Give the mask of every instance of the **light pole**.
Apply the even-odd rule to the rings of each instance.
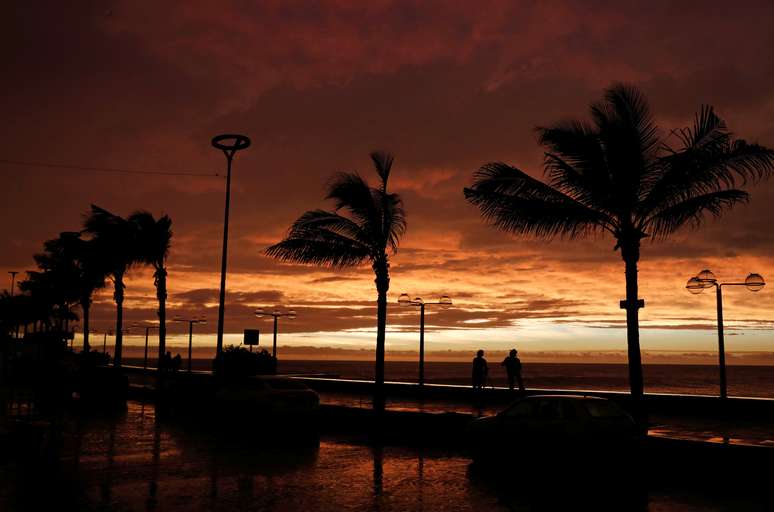
[[[211,142],[214,148],[222,150],[227,160],[227,175],[225,205],[223,238],[222,251],[221,272],[217,334],[216,354],[216,358],[219,362],[222,349],[224,322],[227,258],[228,230],[229,222],[230,190],[232,161],[235,153],[240,150],[248,148],[251,144],[250,140],[247,136],[235,134],[223,134],[213,138]]]
[[[763,278],[760,274],[754,273],[749,274],[744,282],[739,282],[719,283],[713,273],[709,270],[705,269],[695,276],[689,279],[686,285],[686,289],[693,294],[698,294],[702,292],[706,289],[714,286],[716,291],[718,334],[719,368],[720,378],[720,397],[724,399],[727,398],[727,390],[725,356],[723,324],[722,286],[745,286],[749,290],[753,292],[759,291],[765,286],[765,282]]]
[[[419,386],[424,386],[424,335],[425,313],[425,307],[428,305],[439,305],[444,309],[452,306],[452,299],[447,295],[443,295],[435,302],[426,302],[420,297],[410,298],[409,294],[403,293],[398,297],[398,304],[401,306],[414,306],[420,308],[420,334],[419,357]]]
[[[8,271],[8,272],[11,276],[10,295],[12,298],[14,294],[15,277],[18,273],[18,271]]]
[[[145,339],[144,354],[144,358],[143,369],[147,369],[148,356],[149,338],[149,331],[152,329],[157,329],[160,327],[158,326],[149,325],[143,326],[139,324],[134,324],[135,327],[144,327],[145,331]]]
[[[206,320],[201,318],[189,319],[185,319],[177,317],[173,321],[177,322],[181,322],[188,323],[189,327],[189,333],[188,356],[188,372],[190,373],[192,370],[192,332],[193,324],[206,323]]]
[[[275,310],[268,312],[263,309],[259,309],[255,311],[255,316],[269,316],[273,317],[274,321],[273,330],[273,341],[272,356],[276,359],[277,340],[278,326],[278,317],[286,317],[291,320],[296,318],[296,312],[293,310],[282,312]]]
[[[104,332],[103,341],[103,355],[106,354],[106,339],[108,335],[113,335],[113,331],[111,330],[109,330]]]

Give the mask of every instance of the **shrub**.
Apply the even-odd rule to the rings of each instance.
[[[223,349],[220,362],[216,357],[213,366],[215,372],[221,372],[224,376],[236,378],[276,373],[276,360],[266,349],[256,352],[251,352],[244,347],[229,345]]]

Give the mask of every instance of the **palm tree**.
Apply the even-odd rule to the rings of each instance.
[[[91,212],[84,221],[84,231],[92,236],[93,246],[107,274],[114,282],[114,298],[117,308],[116,318],[114,366],[121,367],[123,324],[124,277],[127,270],[136,260],[135,234],[132,225],[125,219],[95,205],[91,205]]]
[[[296,220],[289,230],[284,240],[266,249],[266,253],[283,261],[290,261],[339,268],[356,266],[369,261],[375,274],[377,294],[377,325],[374,409],[383,410],[385,401],[384,386],[384,366],[387,296],[389,285],[389,269],[388,250],[394,254],[398,251],[399,240],[407,228],[402,201],[398,194],[386,191],[394,156],[383,152],[374,152],[370,155],[380,180],[378,187],[372,187],[358,173],[342,173],[335,175],[328,187],[327,198],[335,201],[335,211],[317,210],[307,211]],[[348,215],[340,214],[343,209]]]
[[[139,262],[154,266],[154,284],[156,288],[159,305],[158,313],[159,321],[159,362],[165,353],[165,339],[166,331],[165,327],[166,313],[165,305],[167,297],[166,280],[167,276],[166,261],[170,249],[172,234],[171,226],[172,220],[166,215],[156,219],[148,211],[137,211],[129,216],[128,220],[134,227],[136,235],[136,255]]]
[[[83,326],[84,350],[89,351],[89,331],[91,299],[95,291],[103,287],[105,283],[106,273],[96,252],[96,241],[83,239],[80,232],[61,232],[58,238],[49,240],[44,243],[44,252],[35,256],[38,266],[43,270],[56,277],[57,285],[60,295],[64,293],[68,302],[76,302],[80,303],[83,315]]]
[[[774,170],[774,150],[735,139],[711,107],[705,106],[696,114],[693,127],[673,131],[674,143],[662,138],[651,116],[644,96],[634,87],[616,83],[605,92],[604,100],[591,105],[592,122],[573,120],[538,129],[541,144],[546,147],[544,169],[548,184],[536,179],[516,168],[500,162],[486,164],[476,173],[473,185],[464,191],[467,200],[479,207],[483,217],[504,231],[547,239],[562,236],[574,239],[606,232],[613,236],[625,265],[626,299],[620,306],[626,309],[630,387],[635,406],[640,413],[643,384],[639,339],[637,266],[642,239],[663,240],[685,225],[698,228],[706,213],[718,216],[736,204],[748,201],[750,195],[736,186],[770,176]]]

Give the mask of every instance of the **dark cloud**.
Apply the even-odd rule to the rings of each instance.
[[[210,173],[224,171],[224,156],[208,145],[213,134],[240,130],[252,136],[253,146],[235,159],[230,230],[228,330],[253,324],[253,305],[291,303],[305,310],[288,329],[329,331],[373,327],[374,292],[370,267],[338,271],[278,263],[262,254],[304,209],[326,207],[324,184],[334,171],[356,170],[373,179],[368,151],[380,147],[397,153],[392,185],[404,196],[410,228],[391,264],[393,291],[431,296],[447,293],[464,307],[433,315],[434,329],[511,327],[527,318],[584,319],[619,314],[610,292],[623,289],[622,263],[608,236],[581,242],[546,242],[513,237],[488,227],[461,193],[483,162],[506,161],[540,177],[542,156],[533,128],[561,119],[588,116],[588,105],[614,80],[630,81],[645,89],[663,132],[689,124],[700,104],[713,103],[738,136],[774,146],[774,5],[763,0],[738,3],[657,1],[646,4],[580,0],[555,3],[378,2],[345,6],[336,1],[293,5],[277,2],[166,5],[164,15],[142,2],[104,0],[73,6],[58,2],[18,3],[5,11],[0,38],[4,80],[1,86],[0,158],[125,168],[183,170]],[[43,240],[77,228],[92,201],[123,215],[140,207],[173,216],[175,235],[170,259],[170,306],[176,314],[208,314],[213,320],[221,249],[224,180],[220,177],[193,178],[120,175],[20,167],[0,163],[0,266],[26,270]],[[748,185],[754,200],[695,231],[684,231],[665,243],[644,244],[641,263],[642,287],[661,315],[696,308],[696,300],[681,296],[687,266],[707,265],[743,275],[750,264],[765,275],[772,264],[774,183]],[[126,314],[132,319],[154,318],[152,279],[133,269]],[[747,318],[762,318],[772,307],[770,298],[736,298]],[[395,315],[396,328],[413,328],[410,314]],[[109,319],[109,304],[102,302],[94,314]]]

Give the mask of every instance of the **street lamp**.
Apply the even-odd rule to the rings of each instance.
[[[410,298],[409,294],[403,293],[398,297],[398,304],[403,307],[414,306],[420,308],[420,334],[419,357],[419,378],[418,382],[420,387],[424,385],[424,336],[425,314],[425,307],[428,305],[439,305],[445,309],[452,305],[452,299],[447,295],[443,295],[435,302],[426,302],[420,297]]]
[[[188,356],[188,372],[190,373],[192,370],[192,328],[193,324],[206,323],[206,320],[202,318],[186,319],[179,317],[173,318],[173,321],[178,322],[189,323],[189,333]]]
[[[269,316],[273,317],[274,321],[273,328],[273,341],[272,356],[276,359],[277,340],[278,326],[278,318],[284,316],[291,320],[296,318],[296,313],[293,309],[285,312],[281,312],[278,310],[274,310],[270,312],[266,311],[263,309],[259,309],[255,311],[255,316],[259,317],[262,316]]]
[[[146,325],[144,326],[140,324],[133,324],[134,327],[145,327],[145,337],[144,358],[143,369],[147,369],[148,356],[149,336],[149,331],[152,329],[158,329],[160,326],[150,325]]]
[[[689,279],[686,285],[686,289],[693,294],[698,294],[709,288],[715,287],[716,291],[718,334],[719,366],[720,376],[720,397],[726,399],[727,393],[725,355],[723,325],[722,286],[745,286],[749,291],[756,292],[760,291],[765,285],[765,281],[761,275],[756,273],[752,273],[748,275],[744,282],[738,282],[720,283],[715,276],[710,270],[705,269],[695,276]]]
[[[108,335],[113,336],[113,331],[111,330],[109,330],[104,332],[103,341],[103,355],[106,354],[106,339]]]
[[[218,321],[217,331],[216,360],[220,360],[219,356],[222,354],[222,346],[224,326],[225,297],[226,283],[227,253],[230,200],[230,189],[232,161],[235,153],[240,150],[247,149],[251,143],[249,138],[245,135],[231,134],[222,134],[214,137],[211,142],[213,147],[222,150],[227,160],[227,176],[224,221],[222,252]]]

